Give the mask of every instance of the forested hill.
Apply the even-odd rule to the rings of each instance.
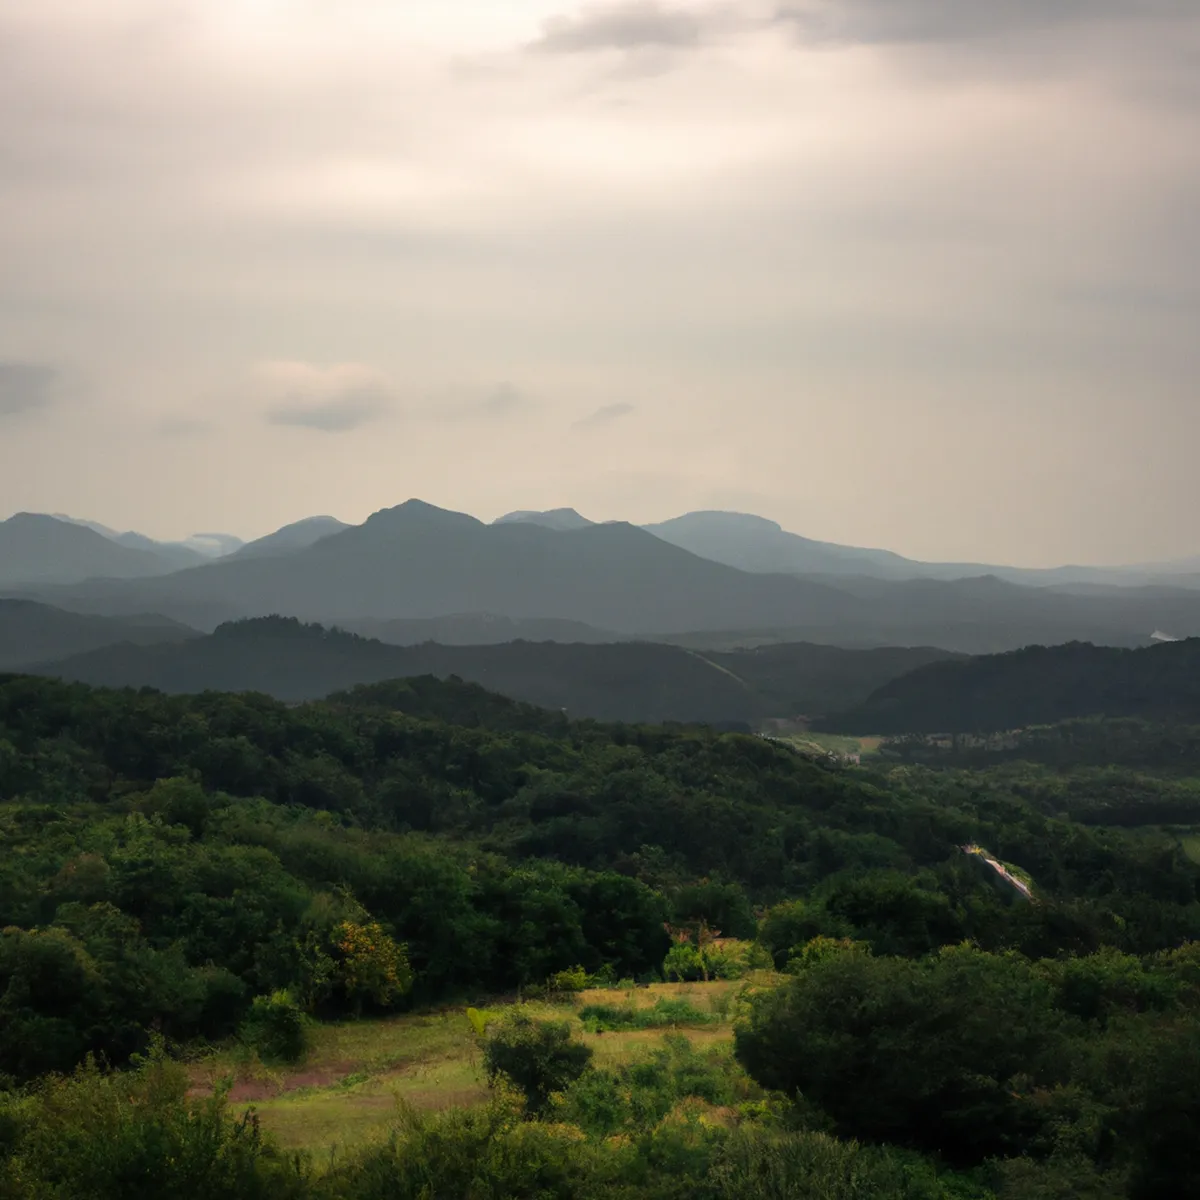
[[[816,935],[863,937],[881,954],[920,954],[964,940],[1050,955],[1107,942],[1145,954],[1200,934],[1200,872],[1169,838],[1092,831],[1047,817],[1014,795],[979,794],[976,782],[902,773],[892,778],[827,768],[759,738],[702,731],[546,721],[461,683],[428,683],[402,698],[384,693],[296,707],[254,695],[170,696],[0,676],[0,930],[0,1073],[19,1076],[70,1067],[89,1049],[115,1060],[141,1046],[152,1021],[172,1037],[227,1033],[255,995],[304,981],[296,940],[339,920],[379,921],[408,947],[421,998],[512,988],[577,964],[638,976],[657,970],[668,947],[662,921],[703,918],[732,936],[755,936],[754,905],[798,897],[767,940],[781,956]],[[980,843],[1032,875],[1045,902],[1015,909],[960,847]],[[479,721],[475,728],[431,718]]]
[[[1130,650],[1079,643],[1050,647],[1033,646],[1010,653],[929,664],[884,684],[860,705],[822,722],[831,731],[886,734],[974,732],[1008,730],[1090,716],[1137,717],[1188,724],[1200,722],[1200,638]]]
[[[882,683],[917,666],[946,656],[931,649],[886,649],[855,651],[812,645],[782,645],[740,652],[700,653],[678,646],[643,643],[587,644],[516,642],[482,646],[395,646],[287,618],[262,618],[221,626],[213,635],[174,645],[146,646],[116,645],[33,669],[38,673],[105,686],[150,686],[173,694],[210,690],[262,692],[284,700],[314,699],[358,685],[420,675],[459,676],[512,698],[580,717],[637,722],[753,723],[765,717],[834,711],[862,701]]]
[[[22,669],[33,664],[88,652],[118,643],[147,644],[184,641],[201,635],[179,622],[155,615],[112,617],[70,612],[28,600],[0,598],[0,671]]]

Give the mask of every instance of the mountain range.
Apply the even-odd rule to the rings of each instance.
[[[108,537],[85,525],[41,514],[19,513],[0,523],[0,586],[7,589],[26,585],[74,583],[94,578],[136,578],[157,575],[202,562],[202,557],[187,550],[184,560],[174,547],[164,551],[136,543],[128,544],[116,536]]]
[[[698,649],[804,641],[849,646],[928,646],[974,654],[1076,640],[1123,646],[1145,645],[1153,635],[1200,636],[1200,594],[1184,571],[1144,585],[1131,573],[1122,586],[1073,578],[1031,586],[991,573],[953,578],[903,577],[910,561],[884,551],[861,550],[802,539],[757,516],[700,512],[647,528],[620,522],[593,523],[571,509],[509,514],[491,524],[412,499],[352,527],[329,516],[305,519],[223,555],[176,569],[180,548],[129,535],[110,535],[40,514],[20,514],[0,524],[0,590],[76,612],[128,618],[153,613],[204,632],[230,620],[279,614],[343,626],[388,642],[497,643],[517,638],[594,643],[634,638],[683,644]]]
[[[394,645],[277,616],[219,626],[213,634],[139,645],[130,640],[50,662],[24,665],[24,670],[97,685],[152,687],[168,692],[259,691],[290,701],[314,699],[352,686],[426,675],[463,678],[506,696],[574,716],[637,722],[679,721],[753,725],[768,717],[834,712],[862,702],[881,685],[914,668],[949,657],[942,651],[927,649],[846,650],[820,645],[779,645],[756,650],[701,654],[678,646],[639,642],[596,644],[512,642],[487,646]]]
[[[1154,584],[1200,588],[1200,555],[1174,561],[1109,567],[1071,566],[1028,568],[969,562],[922,562],[887,550],[855,547],[811,539],[784,530],[777,522],[751,514],[723,511],[694,511],[669,520],[639,526],[661,540],[708,559],[752,573],[858,576],[893,580],[926,579],[951,580],[989,575],[1014,583],[1035,586],[1144,586]],[[351,527],[331,515],[303,518],[247,544],[227,533],[196,534],[180,542],[157,541],[137,532],[119,532],[98,522],[53,513],[54,520],[84,528],[127,548],[149,551],[157,557],[161,574],[232,554],[247,557],[291,552]],[[565,507],[549,510],[518,510],[497,518],[492,524],[529,524],[560,531],[577,531],[597,524],[574,509]],[[104,575],[93,571],[94,560],[62,563],[60,569],[35,576],[48,582],[70,582]],[[113,568],[115,577],[125,577],[118,565]],[[18,514],[22,519],[47,514]],[[0,587],[8,576],[0,573]]]

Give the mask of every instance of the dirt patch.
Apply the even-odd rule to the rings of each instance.
[[[306,1088],[328,1087],[338,1083],[354,1072],[355,1063],[335,1063],[316,1069],[303,1070],[281,1075],[246,1075],[236,1078],[228,1093],[229,1102],[238,1103],[275,1098],[286,1093]],[[207,1077],[194,1080],[187,1094],[192,1097],[207,1097],[214,1093],[218,1080],[210,1073]]]

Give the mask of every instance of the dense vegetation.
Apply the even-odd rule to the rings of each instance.
[[[1161,722],[1200,722],[1200,638],[1130,650],[1078,642],[1052,646],[1031,646],[1010,653],[929,664],[882,686],[861,705],[826,720],[824,727],[835,731],[884,734],[961,733],[1009,730],[1085,717],[1139,717]]]
[[[1085,825],[1060,800],[1085,762],[965,766],[885,761],[876,771],[836,769],[759,738],[697,729],[576,723],[457,682],[420,679],[360,689],[293,707],[263,696],[110,691],[30,677],[0,677],[0,1064],[11,1088],[0,1100],[0,1193],[20,1196],[413,1196],[992,1197],[1177,1197],[1200,1187],[1200,1168],[1186,1131],[1200,1116],[1200,871],[1172,832]],[[577,977],[650,979],[669,969],[724,970],[716,933],[742,939],[790,980],[747,992],[734,1064],[675,1045],[631,1067],[596,1067],[560,1028],[518,1023],[482,1034],[498,1098],[489,1110],[410,1122],[389,1142],[321,1171],[279,1155],[255,1124],[220,1099],[191,1100],[169,1050],[235,1034],[279,1058],[303,1053],[305,1021],[514,992]],[[966,846],[979,846],[1033,884],[1032,903]],[[1178,792],[1186,777],[1116,765]],[[620,1028],[619,1014],[595,1010],[594,1028]],[[91,1054],[125,1072],[77,1068]]]

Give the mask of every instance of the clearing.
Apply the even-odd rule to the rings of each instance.
[[[395,1122],[398,1102],[428,1111],[484,1104],[488,1095],[480,1051],[464,1006],[445,1010],[316,1026],[306,1060],[293,1066],[269,1067],[237,1047],[220,1051],[192,1066],[193,1092],[205,1095],[219,1082],[232,1080],[230,1099],[236,1109],[253,1105],[263,1125],[286,1149],[311,1151],[318,1161],[386,1133]],[[596,1066],[622,1061],[660,1043],[673,1029],[658,1028],[586,1033],[577,1014],[584,1005],[601,1004],[650,1009],[661,999],[685,1000],[710,1019],[676,1026],[699,1049],[732,1040],[732,1022],[740,994],[749,986],[770,981],[768,972],[748,980],[657,984],[631,990],[591,989],[557,1003],[525,1002],[521,1010],[538,1019],[571,1020],[577,1036],[594,1048]],[[512,1003],[487,1005],[488,1014],[510,1011]]]

